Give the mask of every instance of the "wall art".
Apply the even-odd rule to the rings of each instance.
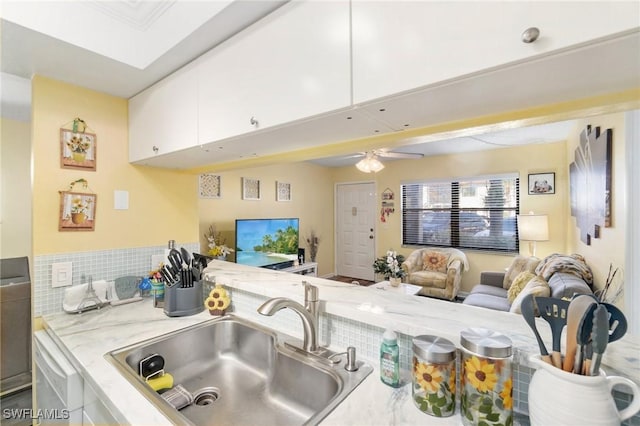
[[[276,181],[276,201],[291,201],[291,185],[290,183],[280,182]]]
[[[555,173],[551,172],[546,173],[528,174],[528,194],[530,195],[551,194],[555,194]]]
[[[242,177],[242,200],[261,200],[261,188],[259,179],[250,178],[246,178]]]
[[[221,198],[221,176],[212,174],[199,174],[199,198],[210,198],[212,199]]]
[[[95,171],[97,167],[97,136],[93,133],[86,132],[87,128],[85,121],[79,118],[75,118],[72,122],[67,124],[72,124],[72,128],[68,129],[63,126],[60,130],[60,162],[61,168],[75,169]]]
[[[580,142],[574,153],[574,160],[570,165],[570,185],[571,215],[576,218],[576,224],[580,231],[580,240],[590,246],[592,238],[601,238],[601,227],[611,227],[612,185],[612,129],[607,129],[602,133],[599,127],[592,128],[589,124],[580,134]]]

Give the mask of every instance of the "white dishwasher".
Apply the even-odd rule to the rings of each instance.
[[[34,335],[36,374],[36,382],[35,397],[37,410],[33,413],[38,415],[38,420],[34,419],[34,424],[82,424],[83,392],[83,378],[48,334],[44,331],[36,331]]]

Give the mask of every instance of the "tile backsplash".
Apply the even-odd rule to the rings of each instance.
[[[130,275],[137,276],[146,276],[151,269],[151,255],[163,255],[167,245],[135,248],[102,250],[86,252],[60,253],[45,255],[35,256],[34,263],[33,297],[34,317],[62,311],[62,303],[65,289],[70,287],[52,287],[52,277],[51,264],[59,262],[72,262],[72,285],[78,285],[86,282],[87,276],[92,276],[94,281],[101,280],[111,281],[119,277]],[[176,244],[176,248],[183,247],[190,252],[200,252],[200,242]]]

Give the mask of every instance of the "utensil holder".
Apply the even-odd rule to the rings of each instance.
[[[539,355],[530,356],[530,360],[537,368],[530,381],[528,398],[530,421],[532,426],[554,425],[563,426],[583,425],[588,426],[618,426],[623,421],[635,415],[640,409],[640,389],[632,380],[618,376],[607,376],[601,369],[598,376],[586,376],[570,373],[543,362]],[[619,409],[613,399],[612,392],[614,385],[626,386],[634,397],[631,402],[625,409]]]
[[[202,281],[193,281],[193,287],[180,288],[180,282],[170,287],[165,286],[164,303],[164,313],[168,316],[173,317],[194,315],[204,310],[204,304],[202,296]]]

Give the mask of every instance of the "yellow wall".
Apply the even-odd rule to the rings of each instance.
[[[88,251],[105,249],[163,245],[171,238],[179,243],[198,241],[197,177],[165,170],[132,166],[128,161],[128,111],[127,100],[36,75],[32,82],[32,140],[34,156],[33,207],[33,251],[35,255],[54,253]],[[71,182],[81,178],[87,179],[91,190],[97,194],[96,226],[93,232],[58,232],[59,190],[67,190]],[[72,121],[76,117],[82,118],[97,136],[97,171],[80,171],[60,168],[60,152],[59,129]],[[113,190],[125,190],[129,192],[129,210],[114,210]]]
[[[475,176],[498,173],[518,172],[521,180],[520,189],[520,204],[522,212],[545,213],[549,215],[550,241],[538,243],[536,256],[543,257],[551,253],[564,251],[566,234],[564,228],[567,205],[565,201],[568,197],[566,143],[563,141],[551,144],[525,146],[451,155],[432,156],[417,160],[385,161],[385,168],[380,173],[367,175],[360,172],[353,166],[336,169],[333,176],[335,182],[375,180],[380,204],[380,193],[387,187],[396,192],[395,213],[390,215],[386,223],[377,222],[376,237],[376,253],[381,256],[388,248],[394,248],[406,256],[415,248],[409,247],[401,247],[401,208],[399,196],[401,182],[415,180]],[[477,251],[466,251],[471,269],[463,275],[461,291],[469,291],[478,282],[481,271],[494,270],[502,270],[511,263],[512,256],[490,254]],[[527,177],[529,173],[556,172],[556,193],[551,195],[542,195],[528,196],[527,191]],[[528,244],[521,244],[521,253],[528,255]]]
[[[624,113],[617,113],[580,120],[578,126],[569,139],[567,145],[567,165],[574,160],[574,152],[580,141],[580,133],[590,124],[592,128],[600,127],[602,131],[610,128],[613,130],[612,171],[612,226],[607,228],[601,228],[601,238],[591,238],[591,245],[587,245],[581,241],[575,218],[570,215],[570,203],[567,204],[567,252],[572,253],[579,253],[584,256],[594,275],[594,283],[596,288],[602,288],[608,275],[610,263],[614,268],[619,267],[615,282],[622,281],[624,277],[626,233],[626,190],[625,139],[625,132]]]
[[[0,150],[1,162],[0,166],[2,186],[0,206],[1,210],[0,233],[0,258],[31,256],[31,216],[32,206],[30,194],[31,190],[31,177],[30,168],[31,158],[30,127],[29,123],[2,118],[0,136],[1,146]]]
[[[198,204],[199,208],[200,238],[202,249],[206,250],[206,241],[204,235],[211,224],[215,224],[217,231],[221,232],[229,247],[235,247],[235,219],[290,217],[298,217],[300,221],[300,247],[308,248],[304,239],[312,228],[319,235],[320,241],[317,259],[319,276],[330,275],[334,272],[333,250],[334,246],[334,196],[330,170],[310,163],[293,163],[279,165],[251,168],[240,170],[221,172],[221,199],[200,199]],[[262,192],[260,201],[241,200],[241,177],[260,179]],[[291,183],[292,198],[290,202],[276,202],[276,181]],[[230,256],[229,260],[233,260],[235,256]]]

